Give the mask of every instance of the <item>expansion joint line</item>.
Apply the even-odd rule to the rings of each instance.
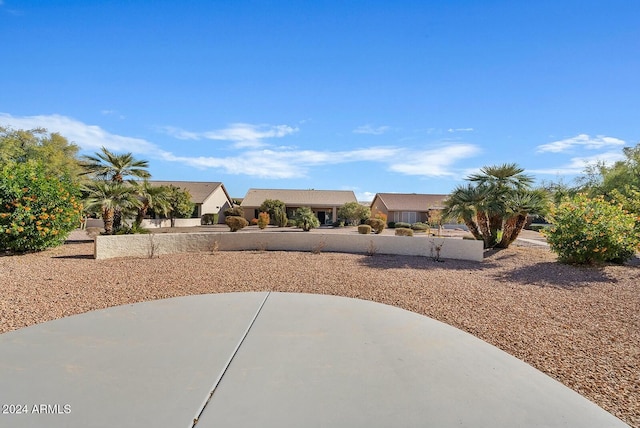
[[[271,293],[272,292],[267,292],[245,331],[217,378],[213,384],[209,394],[199,408],[193,420],[189,425],[189,428],[194,428],[198,422],[198,421],[212,397],[234,358],[242,345],[248,334],[255,322],[266,302]]]

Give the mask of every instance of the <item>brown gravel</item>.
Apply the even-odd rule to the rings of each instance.
[[[488,254],[483,263],[456,261],[435,262],[427,258],[398,256],[281,252],[215,252],[208,254],[174,255],[151,259],[128,259],[94,260],[92,243],[74,242],[42,253],[0,257],[0,333],[62,317],[116,305],[193,294],[267,290],[341,295],[385,303],[426,315],[467,331],[538,368],[591,400],[636,428],[640,428],[640,269],[636,260],[631,265],[582,268],[558,264],[554,255],[545,248],[516,247]]]

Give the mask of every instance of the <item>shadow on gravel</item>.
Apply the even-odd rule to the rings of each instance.
[[[515,283],[523,285],[534,285],[544,287],[550,287],[566,289],[575,289],[589,286],[594,283],[616,283],[617,280],[608,276],[603,268],[593,267],[582,267],[567,265],[556,262],[543,262],[532,265],[525,266],[508,271],[497,272],[493,279],[502,282],[506,282]]]
[[[52,256],[51,258],[56,259],[94,259],[94,256],[91,254],[76,254],[74,255]]]
[[[495,264],[488,262],[479,262],[447,259],[435,260],[430,257],[412,256],[396,255],[377,254],[365,257],[359,259],[359,264],[368,268],[381,269],[385,270],[406,268],[413,269],[439,269],[479,271],[495,267]]]

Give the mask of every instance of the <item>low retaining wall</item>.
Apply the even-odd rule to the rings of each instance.
[[[166,228],[171,227],[171,219],[144,219],[141,224],[141,227],[148,229],[161,228]],[[195,227],[201,225],[201,218],[175,218],[175,227]],[[102,219],[95,219],[91,218],[86,220],[85,227],[90,228],[96,227],[104,230],[104,223]],[[128,223],[133,222],[130,219]]]
[[[421,237],[410,237],[377,235],[295,232],[260,232],[178,233],[126,235],[114,236],[97,236],[94,245],[94,256],[97,260],[119,257],[155,257],[160,255],[195,252],[254,250],[277,250],[327,252],[339,252],[373,254],[391,254],[477,261],[483,261],[483,241],[466,240],[455,238]]]

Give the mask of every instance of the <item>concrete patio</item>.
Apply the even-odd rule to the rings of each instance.
[[[0,335],[0,426],[17,427],[207,427],[334,427],[623,427],[627,425],[573,391],[521,361],[464,332],[421,315],[372,302],[325,295],[258,292],[192,296],[127,305],[64,318]]]

